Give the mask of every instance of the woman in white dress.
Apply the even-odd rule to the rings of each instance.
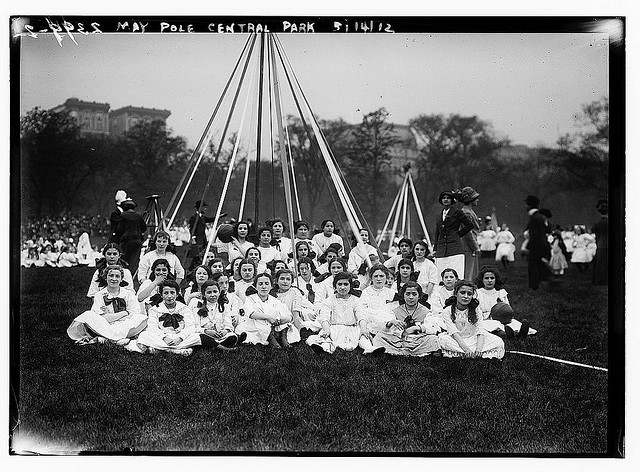
[[[352,351],[360,345],[366,353],[375,353],[369,338],[365,310],[359,299],[353,292],[352,276],[347,272],[341,272],[335,276],[334,283],[335,294],[323,301],[318,318],[322,328],[319,334],[309,336],[305,342],[317,353],[326,352],[332,354],[338,348],[348,351]],[[383,353],[383,350],[377,350],[375,354]]]
[[[316,279],[316,291],[315,302],[316,312],[319,312],[321,302],[331,296],[334,292],[335,287],[334,284],[334,276],[341,272],[346,271],[346,264],[343,258],[338,258],[331,261],[329,268],[329,272]]]
[[[345,253],[345,245],[342,237],[334,233],[335,229],[335,223],[329,219],[325,219],[321,225],[322,233],[315,234],[312,239],[319,247],[322,253],[324,253],[330,244],[336,243],[340,245],[339,257],[343,257]]]
[[[245,343],[269,345],[272,349],[289,348],[291,344],[300,340],[299,332],[292,322],[294,318],[286,305],[270,294],[273,284],[273,280],[270,274],[265,272],[257,275],[254,287],[256,292],[247,296],[244,305],[246,316],[237,329],[247,335]]]
[[[92,308],[75,318],[67,330],[68,336],[79,344],[86,344],[109,341],[122,345],[127,345],[131,339],[137,335],[146,327],[147,319],[140,311],[140,306],[133,291],[122,289],[120,285],[123,279],[124,271],[121,266],[113,265],[105,268],[105,277],[108,285],[94,294]]]
[[[224,273],[217,273],[212,275],[211,280],[217,283],[220,290],[219,303],[223,303],[228,304],[229,311],[231,316],[233,326],[235,331],[244,315],[243,304],[239,297],[233,292],[229,292],[229,287],[230,279],[228,275]]]
[[[200,337],[196,330],[196,326],[193,313],[186,305],[178,301],[179,286],[175,280],[166,280],[159,286],[162,301],[159,305],[150,308],[147,328],[141,332],[137,339],[136,346],[139,352],[152,354],[158,351],[163,351],[185,356],[192,355],[192,347],[201,345]]]
[[[87,294],[87,297],[92,298],[99,290],[107,285],[106,279],[101,275],[107,266],[119,265],[123,268],[124,278],[120,285],[129,290],[134,291],[133,279],[131,273],[127,267],[126,262],[121,259],[121,251],[119,245],[115,243],[107,243],[103,249],[102,253],[104,257],[96,262],[96,270],[93,275]]]

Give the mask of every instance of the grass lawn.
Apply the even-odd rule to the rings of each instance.
[[[261,346],[244,346],[233,352],[200,351],[189,357],[170,355],[142,356],[111,345],[76,346],[65,333],[72,319],[91,305],[85,295],[93,269],[83,268],[62,269],[36,268],[21,271],[19,333],[19,369],[12,373],[19,378],[18,418],[12,449],[20,451],[34,450],[51,453],[106,452],[197,451],[307,453],[393,453],[417,455],[510,453],[520,455],[606,455],[607,446],[608,373],[507,353],[502,361],[427,358],[365,357],[358,351],[319,357],[301,342],[288,351],[273,351]],[[519,317],[526,317],[540,333],[524,340],[507,340],[507,350],[518,350],[604,367],[608,367],[607,288],[591,286],[590,279],[571,268],[558,286],[533,292],[527,289],[525,263],[519,260],[506,272],[509,297]]]

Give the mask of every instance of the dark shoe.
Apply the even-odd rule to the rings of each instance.
[[[231,348],[235,347],[238,343],[238,337],[235,335],[230,335],[220,343],[220,345],[226,348]]]
[[[239,345],[246,341],[247,335],[247,333],[245,332],[241,332],[237,337],[237,341],[236,345]]]
[[[310,346],[313,351],[317,354],[324,354],[325,352],[324,350],[320,345],[316,344],[311,344]]]
[[[287,333],[289,328],[284,329],[278,333],[278,337],[277,338],[281,347],[285,349],[289,349],[290,345],[287,339]]]
[[[200,334],[200,338],[202,347],[205,348],[215,348],[217,347],[219,343],[212,337],[206,334]]]
[[[433,352],[430,354],[434,357],[442,357],[442,352],[441,350],[437,350]]]
[[[504,331],[505,329],[506,337],[509,339],[511,339],[515,337],[515,333],[513,329],[509,326],[505,326]]]
[[[519,338],[525,338],[528,334],[530,324],[527,319],[523,319],[518,335]]]
[[[281,345],[278,342],[273,330],[272,330],[267,339],[270,348],[275,349],[281,349]]]
[[[375,357],[377,357],[382,356],[385,352],[386,351],[384,347],[380,346],[373,349],[370,354]]]

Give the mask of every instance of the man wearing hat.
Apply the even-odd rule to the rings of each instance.
[[[143,234],[147,231],[147,226],[142,215],[135,211],[137,205],[132,199],[128,198],[120,203],[123,211],[116,230],[115,235],[116,240],[120,242],[122,257],[129,265],[129,269],[133,275],[135,274],[138,268],[143,239]]]
[[[195,205],[196,210],[189,220],[189,228],[192,238],[192,244],[196,247],[198,251],[206,249],[207,244],[206,229],[206,224],[214,222],[216,218],[205,215],[207,204],[208,203],[198,200]]]
[[[465,261],[461,239],[463,237],[472,230],[473,226],[469,220],[460,209],[454,207],[455,199],[454,191],[445,190],[439,195],[438,200],[443,207],[437,218],[434,243],[435,253],[435,260],[439,275],[444,269],[451,268],[461,275],[465,274]]]
[[[536,290],[539,288],[540,282],[546,281],[549,274],[549,270],[543,259],[550,260],[550,253],[551,249],[547,237],[551,230],[547,222],[547,218],[539,211],[540,201],[537,196],[529,195],[524,200],[528,210],[529,220],[526,229],[529,235],[529,241],[527,247],[529,252],[528,257],[528,284],[531,289]]]
[[[121,242],[115,239],[115,233],[123,211],[121,204],[127,197],[125,190],[117,190],[115,197],[116,209],[111,213],[110,218],[110,229],[109,242],[114,242],[119,244]]]
[[[593,261],[593,267],[592,282],[596,285],[608,285],[608,199],[599,199],[596,205],[596,209],[601,215],[600,220],[594,224],[592,230],[596,238],[596,243],[597,249]]]
[[[473,208],[478,205],[480,194],[471,187],[467,186],[462,189],[459,196],[459,200],[463,205],[462,212],[472,225],[472,230],[461,238],[461,242],[465,260],[464,280],[474,280],[477,276],[479,267],[478,266],[478,236],[480,232],[480,226],[479,219]]]

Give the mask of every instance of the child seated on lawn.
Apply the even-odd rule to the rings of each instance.
[[[134,291],[132,275],[128,268],[127,263],[121,259],[121,251],[119,245],[115,243],[107,243],[103,249],[103,255],[104,257],[96,261],[96,270],[93,275],[87,295],[87,297],[91,298],[101,289],[107,286],[106,279],[103,278],[104,270],[107,266],[120,265],[123,269],[124,277],[121,283],[124,288]]]
[[[483,266],[480,271],[476,281],[477,288],[477,297],[482,314],[483,326],[487,331],[492,332],[497,331],[501,333],[505,333],[507,337],[525,337],[529,334],[534,334],[538,331],[529,327],[529,321],[524,318],[521,322],[513,318],[513,311],[510,306],[507,296],[507,292],[504,288],[504,284],[498,271],[494,266]]]
[[[86,344],[109,341],[122,345],[127,345],[129,341],[144,329],[147,324],[147,319],[145,315],[141,314],[140,305],[133,291],[125,289],[120,286],[124,276],[124,270],[119,264],[105,267],[103,276],[108,285],[94,294],[92,308],[73,320],[67,331],[69,337],[79,344]]]
[[[240,337],[235,334],[230,309],[225,296],[221,291],[217,283],[211,280],[206,280],[201,287],[202,296],[202,300],[193,298],[189,306],[194,315],[194,319],[196,327],[196,333],[200,334],[201,345],[206,348],[214,348],[227,349],[234,348],[246,338],[246,334]]]
[[[149,318],[147,328],[139,336],[136,344],[139,351],[143,353],[154,353],[158,351],[166,351],[176,354],[187,356],[192,354],[192,348],[201,344],[200,337],[197,332],[192,311],[185,305],[177,300],[180,285],[174,280],[166,280],[159,285],[162,302],[157,306],[152,306],[149,310]]]
[[[446,300],[453,296],[453,292],[455,284],[458,280],[458,275],[455,269],[447,268],[442,271],[441,276],[442,280],[439,285],[435,287],[429,300],[432,313],[437,315],[443,312]]]
[[[447,357],[488,358],[503,358],[505,351],[504,343],[501,338],[486,331],[481,326],[482,313],[478,306],[478,301],[474,296],[475,289],[472,281],[460,280],[454,285],[454,295],[447,300],[442,315],[446,324],[447,332],[439,334],[438,337],[443,356]]]
[[[243,304],[245,303],[247,295],[246,292],[248,288],[254,285],[255,278],[256,274],[256,266],[251,260],[247,259],[243,259],[239,265],[239,271],[241,279],[235,282],[235,293]]]
[[[373,347],[383,347],[388,354],[421,357],[440,350],[437,334],[444,331],[446,325],[440,317],[432,316],[429,311],[420,301],[423,297],[422,286],[417,282],[409,280],[400,290],[400,305],[393,310],[391,319],[387,320],[383,329],[379,330],[373,340]]]
[[[317,320],[321,323],[322,328],[319,334],[309,336],[305,342],[317,353],[333,353],[338,348],[348,351],[352,351],[359,346],[364,350],[365,354],[374,353],[374,349],[369,338],[364,308],[360,301],[359,297],[354,294],[352,275],[347,272],[340,272],[334,276],[333,281],[335,292],[322,302]],[[383,349],[377,349],[375,354],[383,353]]]

